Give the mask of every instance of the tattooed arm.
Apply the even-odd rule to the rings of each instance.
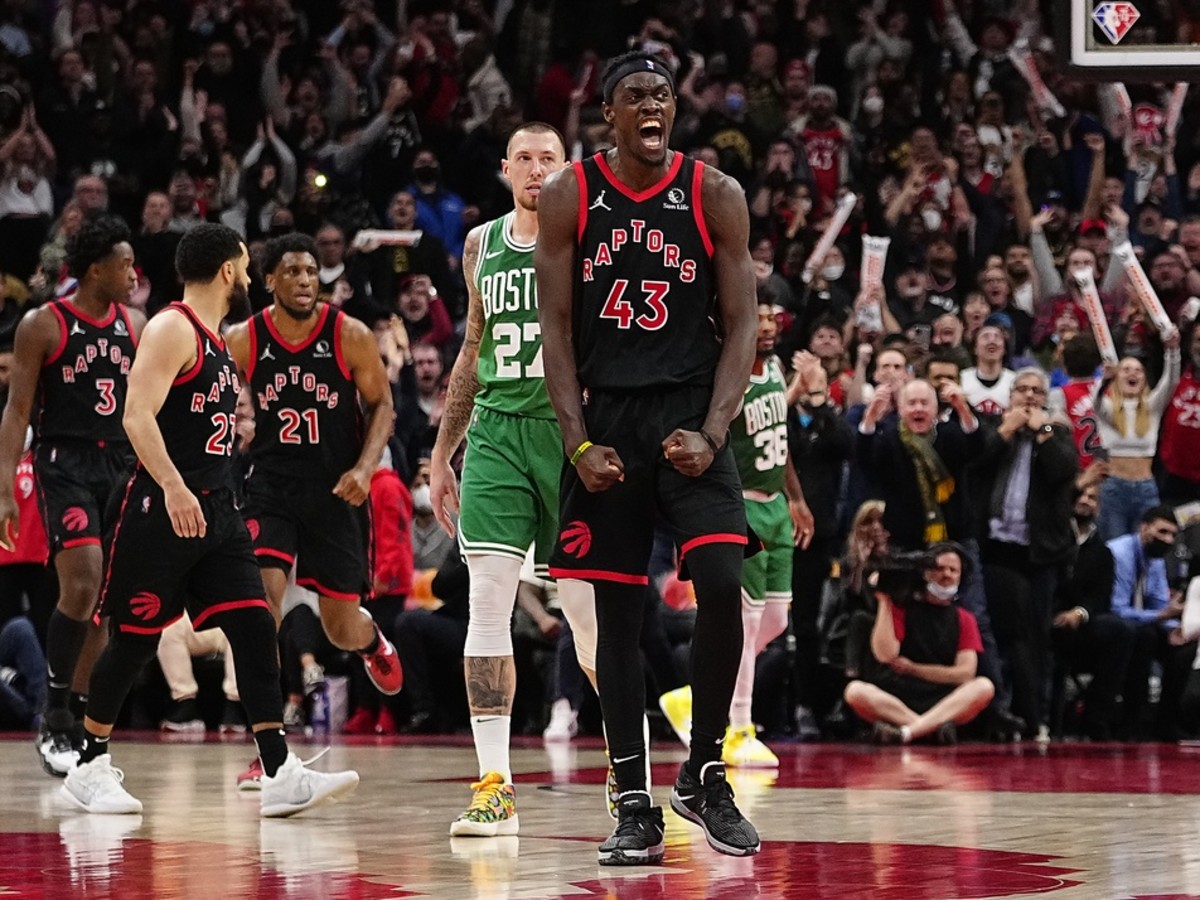
[[[453,535],[454,527],[451,515],[458,513],[459,501],[456,478],[449,461],[465,436],[474,404],[475,396],[480,389],[477,375],[478,355],[485,322],[482,298],[475,280],[480,244],[484,226],[478,226],[469,233],[464,244],[462,267],[468,290],[467,326],[464,342],[453,367],[445,401],[445,406],[431,458],[431,497],[435,518],[448,534]]]

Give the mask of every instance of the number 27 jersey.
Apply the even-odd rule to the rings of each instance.
[[[503,413],[541,419],[554,419],[555,415],[545,388],[537,294],[533,260],[534,244],[521,245],[513,238],[512,225],[515,213],[510,213],[486,224],[482,229],[474,280],[480,293],[485,322],[480,344],[477,372],[480,390],[475,399],[476,405]]]

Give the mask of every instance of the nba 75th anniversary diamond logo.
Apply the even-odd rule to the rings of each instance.
[[[1093,13],[1093,19],[1108,38],[1114,45],[1118,44],[1128,33],[1139,18],[1140,14],[1136,7],[1130,2],[1104,2],[1095,6]]]

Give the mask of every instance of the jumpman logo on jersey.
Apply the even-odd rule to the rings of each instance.
[[[259,358],[260,361],[269,359],[274,360],[274,358],[271,352],[271,348],[269,344],[268,344],[263,351]]]
[[[205,356],[215,356],[217,355],[210,342],[206,340],[205,345]]]
[[[82,335],[86,333],[78,321],[74,322],[70,331],[70,335]]]
[[[114,332],[120,336],[127,336],[127,329],[125,323],[121,319],[117,319],[114,325]]]
[[[606,190],[602,190],[590,207],[588,211],[600,208],[609,211],[613,210],[605,203],[604,198]]]

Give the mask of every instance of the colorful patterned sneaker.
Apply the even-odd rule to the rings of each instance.
[[[394,647],[383,635],[376,622],[374,626],[379,643],[377,650],[370,654],[360,654],[367,674],[377,689],[387,696],[399,694],[403,684],[403,672],[400,660]]]
[[[685,747],[690,747],[692,720],[692,691],[690,686],[685,686],[668,692],[660,696],[659,705],[666,718]]]
[[[702,828],[710,846],[719,852],[733,856],[749,856],[759,852],[761,845],[756,829],[741,813],[734,802],[733,790],[726,780],[724,766],[721,762],[709,762],[702,767],[700,779],[694,778],[683,764],[671,794],[670,805],[677,814]]]
[[[236,783],[238,791],[259,791],[262,789],[261,780],[264,773],[260,759],[256,756],[252,761],[247,770],[237,776]]]
[[[758,738],[755,727],[751,725],[735,729],[731,728],[727,731],[722,751],[722,759],[728,767],[754,768],[778,768],[780,759]]]
[[[498,772],[487,772],[479,782],[471,784],[475,796],[468,808],[451,823],[450,836],[492,837],[517,834],[519,825],[515,805],[515,788]]]
[[[615,771],[610,760],[607,767],[606,782],[606,804],[609,815],[614,821],[619,821],[618,808],[618,804],[620,792],[616,782]],[[609,757],[606,750],[606,758]]]
[[[617,824],[611,836],[601,844],[598,851],[598,863],[604,866],[625,866],[658,864],[663,860],[665,846],[664,837],[664,825],[661,807],[652,806],[652,799],[647,792],[636,791],[627,793],[620,799]]]

